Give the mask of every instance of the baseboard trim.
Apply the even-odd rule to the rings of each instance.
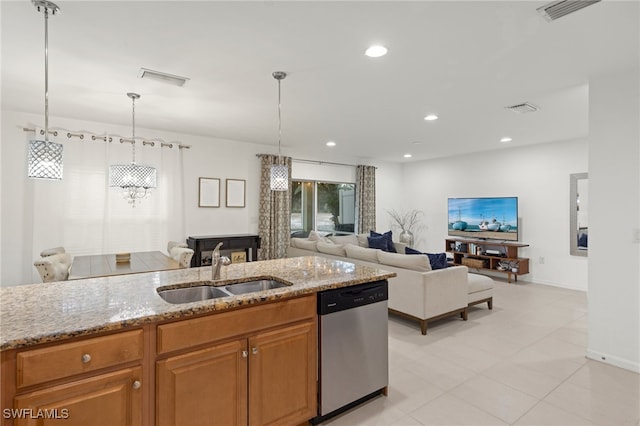
[[[625,369],[633,372],[640,373],[640,364],[625,359],[591,350],[587,350],[586,356],[587,358],[617,367]]]

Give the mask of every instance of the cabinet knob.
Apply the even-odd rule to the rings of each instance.
[[[83,354],[81,358],[82,363],[89,363],[91,360],[91,356],[88,354]]]
[[[247,358],[248,354],[248,351],[244,350],[242,352],[242,356],[243,358]]]
[[[132,384],[132,388],[136,390],[141,388],[141,382],[139,380],[135,380]]]
[[[258,349],[257,347],[253,347],[252,350],[252,354],[255,355],[258,353]]]

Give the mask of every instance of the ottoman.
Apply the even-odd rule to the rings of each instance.
[[[483,275],[468,273],[468,306],[471,306],[482,303],[487,302],[489,309],[492,309],[493,305],[492,299],[493,295],[494,280],[490,277]]]

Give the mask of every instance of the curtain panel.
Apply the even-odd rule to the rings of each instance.
[[[356,168],[356,216],[357,228],[356,232],[363,233],[376,229],[376,214],[375,177],[376,167],[372,166],[358,165]]]
[[[291,191],[292,183],[291,179],[292,167],[292,157],[280,157],[268,154],[260,154],[261,162],[260,196],[259,203],[259,235],[261,239],[261,247],[258,252],[258,260],[266,260],[284,258],[286,254],[286,249],[289,243],[290,235]],[[270,186],[270,169],[272,164],[285,164],[288,169],[288,191],[271,191]]]

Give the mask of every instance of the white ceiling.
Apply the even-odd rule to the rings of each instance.
[[[49,115],[126,125],[131,124],[131,104],[125,93],[133,90],[143,96],[136,104],[136,126],[269,145],[272,153],[277,143],[277,83],[270,74],[279,69],[290,74],[282,83],[283,152],[305,153],[308,157],[347,156],[402,162],[501,148],[500,137],[513,137],[509,147],[584,137],[588,135],[588,83],[590,76],[638,66],[639,2],[606,0],[548,24],[536,11],[545,1],[451,1],[375,2],[173,1],[57,1],[61,13],[49,18]],[[44,105],[44,19],[27,0],[2,2],[2,109],[43,114]],[[141,67],[191,78],[183,88],[137,78]],[[527,101],[541,107],[537,113],[518,115],[503,107]],[[370,59],[362,53],[371,44],[384,44],[390,51],[384,58]],[[438,113],[440,120],[428,123],[422,119],[427,113]],[[338,145],[329,151],[324,142],[334,140]],[[413,153],[412,160],[402,158],[403,153]]]

